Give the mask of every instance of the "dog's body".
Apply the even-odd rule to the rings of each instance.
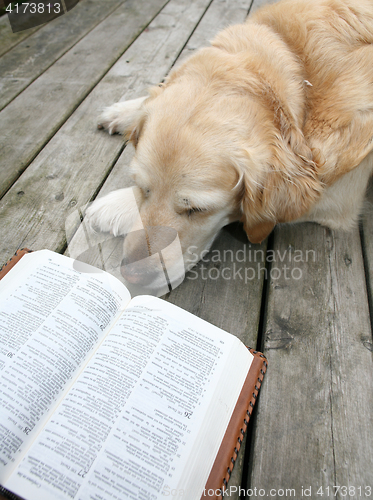
[[[283,0],[277,4],[261,9],[244,24],[230,27],[218,34],[211,47],[202,49],[173,71],[163,85],[150,90],[150,97],[116,104],[105,110],[99,126],[122,134],[133,142],[137,151],[132,167],[136,186],[135,193],[144,226],[172,226],[179,234],[186,268],[191,267],[190,246],[200,255],[208,249],[219,230],[230,221],[242,220],[249,239],[254,242],[261,242],[278,222],[315,221],[333,228],[349,229],[358,221],[367,184],[373,168],[373,16],[373,3],[369,0]],[[115,232],[127,233],[134,219],[125,215],[126,205],[116,193],[97,201],[87,213],[93,223],[104,230],[115,228]],[[124,243],[125,255],[137,251]]]

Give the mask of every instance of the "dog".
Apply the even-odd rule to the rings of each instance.
[[[135,146],[136,152],[131,168],[135,186],[129,195],[128,189],[116,191],[94,202],[86,214],[92,225],[101,230],[123,235],[136,226],[139,212],[149,253],[154,246],[163,246],[155,234],[151,242],[146,228],[173,227],[179,238],[186,271],[209,249],[221,227],[233,221],[241,220],[249,240],[254,243],[262,242],[278,223],[313,221],[333,229],[349,230],[357,224],[362,208],[365,192],[373,167],[373,2],[369,0],[284,0],[259,10],[244,23],[229,27],[218,34],[208,47],[201,49],[173,70],[163,84],[150,89],[149,96],[115,104],[104,110],[97,126],[122,135]],[[124,241],[124,264],[132,264],[126,278],[138,280],[151,270],[138,266],[139,244],[127,237]],[[128,204],[129,197],[137,202]]]

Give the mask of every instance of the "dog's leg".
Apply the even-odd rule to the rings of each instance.
[[[116,133],[123,134],[129,131],[132,127],[143,115],[142,104],[149,97],[147,96],[132,100],[120,102],[114,104],[104,109],[104,110],[99,119],[98,126],[99,129],[107,129],[110,135]]]

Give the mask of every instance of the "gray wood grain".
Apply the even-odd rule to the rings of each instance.
[[[15,33],[12,32],[9,20],[7,15],[5,15],[0,18],[0,56],[4,54],[17,45],[23,40],[27,38],[42,27],[40,26],[23,31]]]
[[[143,0],[128,0],[102,22],[46,71],[6,107],[0,113],[3,132],[0,141],[0,156],[1,160],[0,179],[0,195],[3,195],[6,191],[81,102],[150,21],[164,4],[166,0],[155,0],[149,4]]]
[[[66,243],[65,232],[65,224],[71,214],[92,199],[114,164],[123,148],[123,139],[118,136],[111,136],[97,129],[97,119],[104,106],[118,100],[124,93],[130,97],[160,81],[184,46],[196,24],[206,9],[207,0],[195,0],[187,5],[181,0],[172,0],[124,54],[52,139],[0,202],[1,223],[4,228],[4,236],[0,241],[0,260],[6,261],[18,246],[27,246],[34,249],[47,248],[63,252]],[[133,24],[136,17],[131,17],[127,11],[127,23]],[[163,0],[158,3],[152,1],[153,8],[162,4]],[[12,102],[3,112],[11,108]],[[136,9],[141,7],[138,2]]]
[[[365,283],[364,267],[358,231],[350,233],[334,232],[313,224],[302,224],[276,229],[274,249],[277,259],[272,265],[273,274],[270,278],[267,314],[264,337],[264,351],[269,361],[269,368],[260,394],[254,442],[250,459],[250,471],[248,487],[265,489],[294,488],[299,499],[302,487],[312,487],[312,498],[316,498],[317,487],[324,487],[324,498],[335,498],[333,485],[370,486],[373,482],[373,459],[372,452],[373,416],[371,410],[373,402],[372,336]],[[357,490],[347,498],[360,498]]]
[[[373,194],[371,190],[362,232],[364,243],[365,266],[368,276],[368,292],[366,288],[365,271],[358,231],[348,234],[330,231],[317,225],[307,224],[284,227],[276,230],[273,250],[278,260],[272,264],[272,269],[283,269],[279,279],[269,279],[269,288],[263,346],[263,350],[269,360],[269,366],[260,395],[251,447],[248,454],[248,479],[244,489],[263,488],[267,497],[272,488],[275,498],[304,498],[307,494],[312,498],[343,498],[356,499],[364,497],[373,483],[372,465],[372,391],[373,381],[371,324],[367,297],[372,298],[373,271],[372,246],[373,228],[372,224]],[[351,489],[337,491],[333,486],[351,486]],[[298,258],[303,257],[303,262],[295,262],[295,253],[298,249]],[[291,250],[293,257],[287,262]],[[259,6],[255,1],[253,11]]]
[[[367,192],[362,219],[361,230],[363,249],[365,267],[367,282],[367,288],[371,319],[373,316],[373,179],[371,179]]]
[[[244,22],[249,12],[251,5],[251,0],[214,0],[205,15],[201,20],[195,31],[180,55],[178,62],[183,61],[195,51],[204,46],[208,46],[217,33],[228,26]]]
[[[106,0],[104,4],[101,0],[84,0],[68,13],[46,24],[39,30],[21,42],[15,47],[0,58],[0,110],[4,108],[7,104],[82,38],[114,10],[124,0]]]

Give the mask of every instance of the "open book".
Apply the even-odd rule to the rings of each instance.
[[[0,485],[26,500],[140,499],[183,498],[194,500],[218,497],[226,485],[253,407],[267,364],[262,355],[246,348],[239,339],[161,299],[149,296],[131,297],[122,283],[109,274],[50,251],[42,250],[14,258],[1,274],[0,291]]]

